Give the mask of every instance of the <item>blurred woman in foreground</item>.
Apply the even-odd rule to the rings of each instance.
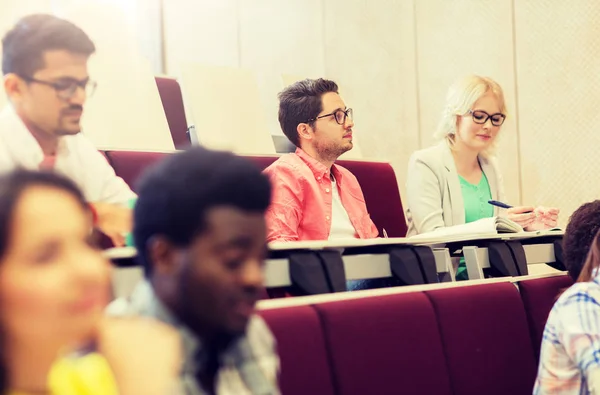
[[[104,318],[103,311],[109,300],[110,278],[110,265],[89,242],[92,226],[91,216],[83,195],[71,181],[54,174],[20,170],[0,177],[0,393],[15,395],[37,394],[122,395],[172,393],[177,377],[179,354],[178,338],[171,329],[154,322]]]
[[[533,394],[558,394],[563,395],[578,394],[600,394],[600,233],[598,233],[591,246],[586,262],[576,283],[563,293],[558,299],[550,313],[543,336],[538,374]]]

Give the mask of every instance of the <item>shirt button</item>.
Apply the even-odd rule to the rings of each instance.
[[[325,190],[326,193],[329,193],[330,191],[329,187],[328,189],[327,187]]]
[[[318,178],[317,176],[317,180],[320,181],[321,179],[320,175]]]
[[[326,220],[329,221],[330,220],[330,216],[326,216]]]

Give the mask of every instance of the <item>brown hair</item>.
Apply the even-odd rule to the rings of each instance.
[[[326,93],[333,92],[338,94],[338,85],[333,81],[320,78],[318,79],[307,79],[297,82],[286,88],[278,94],[279,102],[279,121],[283,132],[292,143],[300,148],[300,142],[297,128],[300,123],[310,123],[311,125],[322,110],[322,96]]]

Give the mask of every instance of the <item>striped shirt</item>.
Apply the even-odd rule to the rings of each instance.
[[[275,395],[279,394],[277,379],[279,368],[279,359],[275,350],[275,340],[267,326],[261,318],[255,315],[251,319],[248,324],[245,335],[232,342],[224,352],[219,355],[219,368],[215,380],[215,395]],[[127,315],[138,315],[152,317],[171,325],[177,329],[181,335],[185,360],[180,374],[182,393],[189,395],[204,395],[208,393],[197,383],[196,374],[203,369],[202,362],[208,359],[208,350],[202,341],[177,320],[158,298],[148,282],[144,281],[136,287],[130,298],[117,300],[108,307],[108,314],[120,316]]]
[[[561,295],[551,311],[545,327],[541,348],[540,362],[534,390],[535,395],[549,394],[558,395],[569,395],[592,394],[596,393],[592,387],[597,382],[600,372],[600,275],[597,274],[593,280],[589,282],[576,283]]]

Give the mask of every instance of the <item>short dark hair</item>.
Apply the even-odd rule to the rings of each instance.
[[[580,274],[589,252],[594,238],[600,229],[600,199],[583,204],[571,216],[563,237],[563,259],[569,274],[576,281]]]
[[[43,53],[52,50],[65,50],[69,52],[89,56],[95,52],[95,46],[87,34],[72,22],[47,14],[33,14],[21,18],[17,23],[4,37],[2,41],[3,51],[2,70],[4,75],[12,73],[25,77],[31,77],[35,72],[43,67]]]
[[[138,184],[138,197],[134,211],[134,242],[138,252],[138,258],[148,278],[152,273],[152,263],[149,258],[147,249],[148,241],[154,236],[163,235],[178,247],[188,247],[205,228],[205,217],[209,209],[220,206],[232,206],[245,211],[265,213],[270,203],[271,193],[271,186],[268,178],[249,160],[227,152],[209,150],[198,146],[185,151],[171,155],[145,172]]]
[[[283,132],[292,143],[300,148],[299,136],[297,130],[297,126],[317,117],[322,110],[322,99],[323,94],[330,92],[338,93],[338,85],[333,81],[320,78],[318,79],[306,79],[295,83],[289,86],[278,94],[279,102],[279,122]]]

